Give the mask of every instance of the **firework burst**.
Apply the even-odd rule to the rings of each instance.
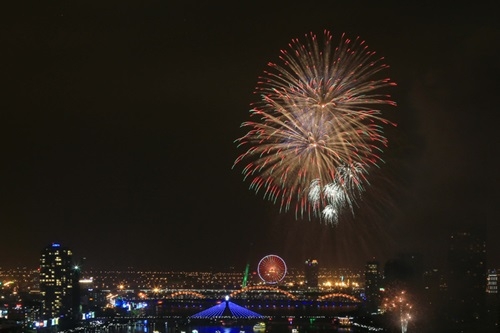
[[[337,223],[342,210],[349,208],[353,213],[353,205],[369,183],[368,178],[370,169],[379,165],[382,160],[381,155],[388,142],[383,133],[384,125],[393,124],[382,117],[379,105],[395,105],[390,96],[378,93],[381,88],[396,85],[388,78],[376,78],[387,66],[359,38],[351,40],[342,35],[338,47],[332,44],[333,37],[329,31],[324,31],[322,42],[312,33],[306,35],[305,44],[297,39],[291,41],[288,50],[281,50],[280,63],[268,63],[269,68],[259,79],[255,92],[260,95],[260,100],[253,104],[250,113],[251,120],[243,123],[242,127],[249,128],[248,132],[236,141],[239,147],[247,147],[245,152],[235,160],[233,168],[238,164],[244,164],[242,172],[245,180],[250,180],[250,188],[257,192],[262,191],[264,198],[279,203],[281,211],[295,210],[296,217],[314,216],[331,223]]]
[[[385,298],[381,308],[382,312],[391,312],[397,316],[398,320],[397,320],[401,328],[401,333],[406,333],[407,331],[409,321],[412,319],[411,310],[412,312],[412,306],[409,302],[405,291],[401,291],[400,293],[396,295],[391,298]]]

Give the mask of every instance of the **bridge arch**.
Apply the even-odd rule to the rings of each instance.
[[[197,298],[201,298],[201,299],[205,298],[205,295],[202,294],[197,292],[191,291],[177,291],[166,297],[169,298],[174,298],[172,299],[178,298],[182,298],[185,296],[193,296]]]
[[[255,291],[263,291],[274,292],[282,294],[288,297],[293,300],[297,300],[297,297],[288,291],[282,290],[276,287],[259,285],[257,286],[252,286],[246,287],[236,291],[232,292],[229,296],[232,298],[240,294]]]
[[[340,293],[330,293],[332,294],[323,295],[319,297],[318,296],[318,301],[323,301],[333,299],[341,299],[343,300],[347,299],[355,303],[361,303],[361,301],[357,298],[351,295]]]

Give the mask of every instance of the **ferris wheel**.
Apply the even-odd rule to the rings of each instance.
[[[261,259],[258,265],[257,270],[258,274],[262,281],[269,284],[276,284],[282,280],[285,276],[287,272],[287,267],[285,261],[280,257],[276,255],[271,255],[266,256]]]

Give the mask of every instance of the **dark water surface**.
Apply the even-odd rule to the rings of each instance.
[[[122,333],[305,333],[328,332],[347,332],[354,333],[367,331],[366,329],[362,329],[355,326],[347,327],[335,327],[331,325],[290,325],[284,324],[268,325],[265,331],[253,331],[253,325],[248,324],[227,326],[219,325],[201,325],[191,324],[179,326],[174,323],[156,322],[140,322],[142,323],[124,324],[118,324],[106,326],[90,328],[85,328],[82,332],[89,333],[93,332]]]

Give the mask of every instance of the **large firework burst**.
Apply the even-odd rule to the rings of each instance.
[[[378,93],[381,88],[396,85],[388,78],[380,77],[380,72],[388,67],[361,39],[350,40],[343,34],[337,47],[332,46],[332,33],[324,31],[322,43],[314,33],[306,34],[305,43],[294,38],[289,45],[289,50],[281,50],[280,63],[268,63],[269,68],[259,79],[255,92],[261,96],[260,100],[252,105],[250,117],[256,120],[244,122],[241,126],[250,128],[247,134],[236,140],[239,146],[248,146],[247,150],[236,159],[233,165],[245,163],[243,170],[244,179],[251,179],[250,189],[264,192],[264,198],[280,203],[280,210],[287,211],[293,206],[297,217],[314,216],[335,224],[342,210],[348,207],[353,212],[353,205],[369,183],[368,178],[370,169],[380,164],[383,148],[387,146],[387,140],[383,133],[383,126],[392,123],[382,117],[379,105],[395,105],[390,96]]]

